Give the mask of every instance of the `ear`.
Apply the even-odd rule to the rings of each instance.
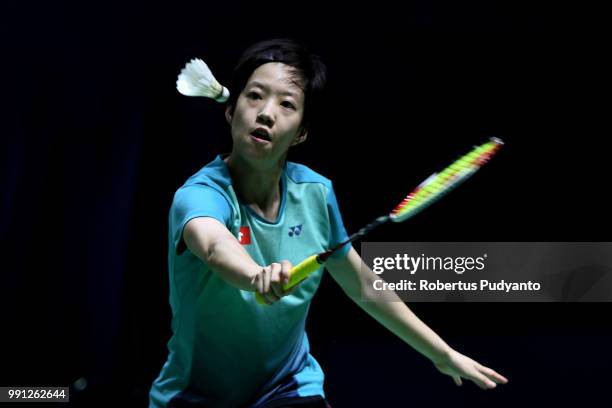
[[[294,146],[303,143],[307,138],[308,134],[308,130],[305,128],[300,128],[296,137],[292,143],[291,146]]]
[[[225,117],[227,122],[231,125],[232,120],[232,116],[233,106],[232,106],[228,104],[226,107],[225,112]]]

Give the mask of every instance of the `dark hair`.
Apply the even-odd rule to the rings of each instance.
[[[260,66],[266,63],[277,62],[285,64],[294,68],[296,76],[296,83],[304,91],[304,112],[301,127],[308,129],[319,115],[327,76],[327,68],[318,55],[311,54],[304,45],[292,39],[272,39],[259,42],[249,47],[242,55],[234,71],[232,79],[229,84],[230,96],[227,103],[231,108],[232,114],[239,96],[253,72]]]

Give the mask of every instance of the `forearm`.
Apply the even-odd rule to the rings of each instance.
[[[234,286],[240,289],[250,291],[255,291],[254,280],[255,275],[263,268],[255,262],[241,245],[229,240],[222,240],[214,244],[207,252],[203,260],[224,280]]]
[[[415,315],[399,298],[396,294],[392,295],[398,299],[387,299],[383,302],[364,301],[355,297],[352,298],[361,308],[385,327],[419,352],[435,362],[441,360],[445,356],[451,348],[437,334]]]
[[[187,248],[201,260],[205,263],[225,281],[242,290],[254,291],[255,287],[253,283],[255,277],[263,268],[257,264],[237,240],[224,226],[214,219],[202,217],[191,220],[186,226],[183,237]]]
[[[347,295],[370,315],[397,336],[421,353],[433,361],[437,361],[445,356],[450,348],[440,337],[416,316],[400,299],[395,292],[385,294],[384,299],[374,299],[368,298],[369,302],[362,299],[362,293],[366,293],[363,288],[372,287],[374,281],[381,278],[377,275],[364,263],[359,255],[355,250],[351,249],[345,258],[337,260],[332,259],[328,260],[328,269]]]

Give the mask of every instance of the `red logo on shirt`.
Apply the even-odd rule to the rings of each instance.
[[[241,245],[247,245],[251,244],[251,239],[250,228],[247,226],[241,226],[240,229],[238,239]]]

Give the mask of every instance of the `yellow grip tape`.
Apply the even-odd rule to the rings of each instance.
[[[313,272],[320,268],[321,264],[317,261],[317,255],[312,255],[304,260],[300,263],[292,268],[289,272],[290,277],[288,283],[283,286],[283,288],[285,291],[290,289],[299,283],[307,277]],[[259,304],[266,304],[264,298],[256,291],[256,299]]]

